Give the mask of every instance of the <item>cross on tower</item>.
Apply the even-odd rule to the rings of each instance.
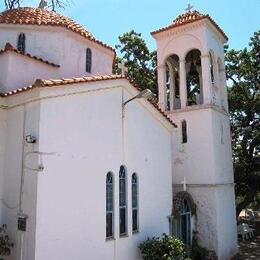
[[[189,2],[187,9],[186,7],[185,11],[190,12],[192,11],[193,7]]]
[[[125,62],[122,58],[121,64],[119,64],[119,68],[121,69],[121,75],[124,76],[125,76],[125,74],[128,70],[126,66],[125,67]]]

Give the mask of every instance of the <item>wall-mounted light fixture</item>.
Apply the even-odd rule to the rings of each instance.
[[[143,90],[138,94],[132,98],[129,99],[123,103],[123,109],[126,105],[126,104],[130,102],[135,99],[144,98],[148,99],[149,98],[153,96],[154,95],[150,89],[146,89],[144,90]]]
[[[27,135],[25,138],[26,142],[29,143],[36,143],[37,140],[36,137],[35,137],[31,135]]]

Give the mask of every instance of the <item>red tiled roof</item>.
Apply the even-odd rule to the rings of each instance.
[[[52,87],[71,84],[86,83],[101,81],[108,80],[112,80],[125,79],[125,77],[120,75],[106,75],[102,76],[84,77],[79,77],[63,79],[51,79],[47,80],[41,79],[37,79],[33,85],[21,88],[11,91],[7,93],[0,93],[1,98],[2,97],[6,97],[11,96],[37,88]],[[158,106],[157,104],[148,100],[161,114],[163,116],[175,127],[177,128],[177,126],[174,121],[171,120],[169,116],[164,113]],[[130,81],[131,85],[137,89],[139,91],[143,90],[142,89],[134,84],[133,85],[133,81]]]
[[[56,64],[55,64],[46,60],[43,60],[43,59],[32,55],[28,53],[23,53],[14,48],[10,43],[6,43],[5,48],[1,50],[0,51],[0,55],[4,53],[9,52],[9,51],[14,52],[23,56],[29,57],[30,58],[44,63],[51,66],[58,68],[61,66]]]
[[[0,14],[0,24],[17,24],[45,26],[56,26],[65,28],[78,34],[111,50],[114,51],[114,49],[106,44],[98,40],[89,32],[83,27],[75,22],[71,19],[55,12],[46,10],[42,8],[23,7],[5,11]]]
[[[226,34],[224,32],[217,24],[208,14],[206,15],[202,14],[195,10],[193,11],[189,11],[183,14],[178,16],[170,25],[159,29],[150,33],[153,35],[154,35],[167,30],[188,24],[199,21],[204,19],[208,19],[216,28],[223,36],[227,41],[228,39],[228,38]]]

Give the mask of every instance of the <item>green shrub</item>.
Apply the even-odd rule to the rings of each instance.
[[[151,239],[148,238],[147,240],[140,244],[139,248],[140,248],[142,255],[144,260],[175,260],[186,259],[187,254],[186,252],[184,243],[180,240],[174,237],[163,234],[163,236],[161,237],[154,237]]]
[[[13,243],[11,243],[9,238],[7,234],[6,233],[7,226],[6,225],[2,225],[0,228],[0,256],[3,256],[10,255],[11,251],[11,248],[14,246]]]

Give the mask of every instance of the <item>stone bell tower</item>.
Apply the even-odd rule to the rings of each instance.
[[[196,231],[199,244],[209,250],[215,251],[219,259],[223,260],[228,259],[237,252],[237,240],[234,186],[229,116],[228,111],[223,45],[228,39],[224,32],[214,21],[211,17],[192,10],[189,5],[186,13],[180,15],[168,26],[151,33],[156,40],[157,44],[159,107],[178,124],[178,130],[173,137],[173,194],[183,190],[183,179],[186,184],[185,189],[192,197],[196,205],[196,213],[191,222],[191,237]]]

